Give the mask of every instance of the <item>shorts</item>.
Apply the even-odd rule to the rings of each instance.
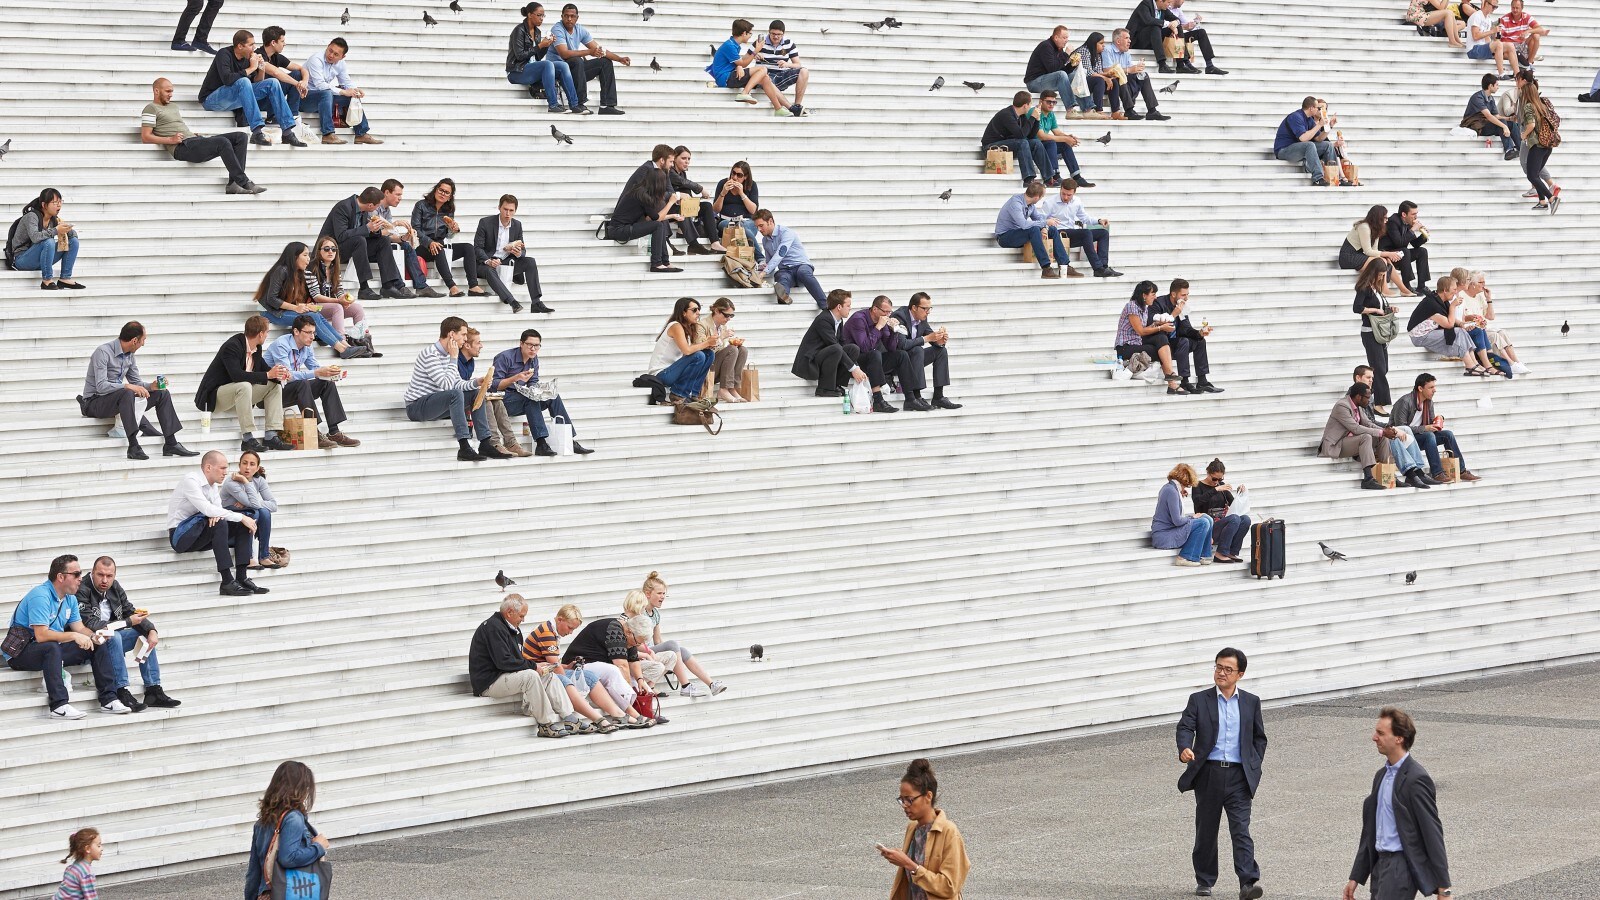
[[[775,68],[769,67],[768,72],[770,78],[777,90],[786,90],[798,82],[802,70],[798,68]]]
[[[744,90],[748,85],[750,80],[748,74],[742,75],[736,73],[731,75],[727,78],[725,86],[731,89],[737,89]]]
[[[1489,60],[1493,58],[1493,53],[1488,43],[1475,45],[1468,50],[1466,54],[1469,59],[1478,60]]]

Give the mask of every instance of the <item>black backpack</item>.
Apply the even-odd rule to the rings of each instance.
[[[4,250],[4,261],[6,270],[16,270],[15,257],[12,247],[15,236],[22,224],[23,217],[19,217],[11,223],[7,233]]]

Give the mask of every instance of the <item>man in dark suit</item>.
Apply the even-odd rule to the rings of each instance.
[[[521,222],[513,217],[520,203],[514,195],[506,194],[500,198],[498,215],[480,218],[473,242],[478,274],[485,278],[502,302],[508,305],[514,313],[523,311],[501,277],[501,268],[512,269],[514,283],[526,284],[533,313],[550,313],[554,310],[541,301],[542,293],[536,261],[527,253]]]
[[[269,450],[292,450],[291,446],[279,438],[283,426],[282,385],[290,379],[290,374],[284,366],[268,367],[261,350],[267,338],[269,323],[263,316],[254,315],[245,320],[244,331],[233,335],[222,344],[204,374],[196,390],[195,403],[198,409],[209,412],[231,410],[237,416],[241,433],[241,450],[260,453]],[[253,409],[258,406],[265,408],[265,436],[259,439],[254,436]]]
[[[1218,875],[1217,841],[1221,814],[1226,810],[1233,849],[1234,867],[1241,884],[1240,900],[1256,900],[1264,896],[1249,830],[1251,803],[1260,782],[1261,765],[1267,745],[1259,697],[1236,688],[1248,665],[1245,653],[1226,647],[1215,656],[1214,688],[1192,693],[1176,730],[1179,761],[1188,765],[1178,782],[1179,792],[1196,791],[1196,837],[1192,856],[1197,884],[1196,896],[1210,896]]]
[[[805,380],[817,380],[816,397],[840,397],[844,387],[851,379],[862,381],[868,377],[856,363],[856,354],[853,347],[842,342],[840,335],[843,321],[850,315],[851,293],[842,289],[835,289],[826,296],[826,309],[816,316],[801,341],[791,368],[792,374]]]
[[[383,197],[382,190],[370,185],[359,194],[348,197],[336,204],[325,219],[320,234],[332,236],[339,244],[341,257],[355,267],[360,285],[359,300],[372,301],[380,298],[380,294],[371,288],[371,262],[375,259],[378,263],[385,296],[400,298],[415,298],[415,293],[405,285],[389,247],[390,242],[380,234],[385,222],[373,214]]]
[[[1175,21],[1165,21],[1163,14],[1167,8],[1167,0],[1140,0],[1128,19],[1126,27],[1132,38],[1132,47],[1153,52],[1157,58],[1160,72],[1170,74],[1175,71],[1165,55],[1163,38],[1177,35],[1177,25]]]
[[[1387,221],[1385,231],[1378,239],[1378,248],[1383,251],[1401,252],[1401,257],[1395,264],[1400,270],[1403,280],[1411,290],[1421,293],[1426,291],[1431,279],[1427,249],[1423,246],[1428,240],[1426,229],[1418,227],[1418,205],[1408,200],[1401,203],[1397,212],[1391,215]]]
[[[1381,709],[1372,739],[1387,764],[1375,774],[1370,795],[1364,800],[1361,839],[1351,872],[1343,893],[1344,900],[1354,900],[1357,885],[1371,878],[1370,893],[1372,900],[1411,900],[1419,893],[1447,900],[1453,897],[1434,782],[1424,768],[1410,756],[1417,729],[1410,715],[1394,706]]]
[[[1147,321],[1156,315],[1169,315],[1176,328],[1171,341],[1171,349],[1181,380],[1180,388],[1189,394],[1210,393],[1222,393],[1222,389],[1208,382],[1209,366],[1206,340],[1212,330],[1207,324],[1198,329],[1192,325],[1186,311],[1190,284],[1180,277],[1169,284],[1169,295],[1158,296],[1147,312]],[[1191,356],[1197,381],[1190,384]]]
[[[904,332],[900,334],[900,347],[909,357],[909,376],[903,386],[905,393],[904,408],[908,411],[930,411],[934,408],[953,410],[963,406],[944,397],[944,389],[950,383],[947,351],[948,335],[944,328],[934,330],[928,320],[931,309],[931,298],[925,291],[912,295],[908,305],[892,312]],[[926,375],[923,369],[930,364],[933,368],[934,390],[931,404],[920,396],[926,388]]]

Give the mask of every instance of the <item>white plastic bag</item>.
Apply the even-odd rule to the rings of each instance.
[[[853,414],[870,414],[872,410],[872,393],[868,381],[864,380],[855,381],[853,380],[848,390]]]
[[[1251,511],[1251,507],[1250,498],[1246,490],[1242,489],[1234,493],[1234,498],[1227,510],[1227,515],[1249,515]]]
[[[559,455],[572,455],[575,436],[575,427],[563,417],[556,416],[548,423],[549,435],[547,442],[551,448]]]
[[[358,98],[351,98],[349,105],[344,117],[346,125],[352,128],[359,126],[364,120],[364,112],[361,100]]]

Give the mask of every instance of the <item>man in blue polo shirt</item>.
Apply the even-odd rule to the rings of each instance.
[[[62,667],[91,662],[98,697],[103,713],[124,714],[132,711],[116,698],[113,645],[97,638],[81,621],[76,593],[83,577],[82,569],[77,557],[69,554],[52,559],[47,581],[28,592],[18,604],[12,616],[0,655],[12,670],[41,672],[48,697],[49,717],[56,720],[82,719],[85,714],[70,705]]]
[[[1273,148],[1275,156],[1280,160],[1300,163],[1311,178],[1313,186],[1326,186],[1322,166],[1337,165],[1337,156],[1325,123],[1318,113],[1318,105],[1315,97],[1308,96],[1303,100],[1301,108],[1287,116],[1278,127]]]

